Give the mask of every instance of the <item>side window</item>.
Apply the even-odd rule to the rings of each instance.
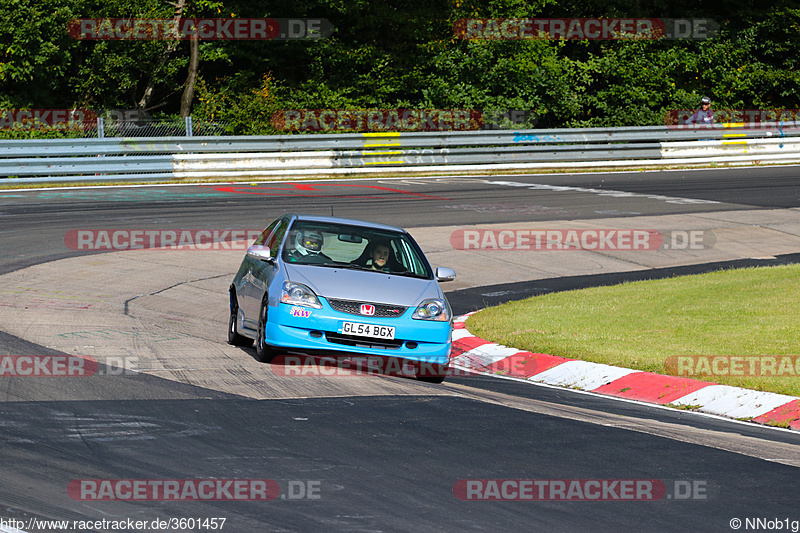
[[[253,243],[255,245],[263,245],[265,241],[272,231],[275,226],[282,220],[280,219],[272,222],[259,236]]]
[[[270,234],[266,240],[265,245],[270,248],[270,255],[273,257],[277,257],[278,251],[284,235],[288,227],[288,222],[282,219],[279,224],[276,226],[274,231]]]
[[[395,240],[390,241],[392,258],[396,260],[405,270],[410,270],[407,257],[402,252],[402,243],[399,243]]]
[[[406,269],[420,276],[427,276],[427,270],[424,266],[419,257],[405,240],[403,239],[401,249],[401,261]]]

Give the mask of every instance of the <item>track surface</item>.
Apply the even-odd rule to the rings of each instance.
[[[542,530],[730,531],[729,522],[734,517],[800,520],[795,493],[800,437],[793,433],[516,382],[483,378],[451,378],[442,387],[382,376],[282,381],[252,358],[252,349],[224,353],[245,370],[233,376],[210,375],[201,387],[179,377],[145,373],[116,375],[109,369],[91,378],[0,378],[0,441],[5,459],[0,467],[0,518],[101,519],[195,517],[226,517],[225,531],[457,531]],[[87,260],[63,244],[69,229],[150,228],[260,228],[275,216],[289,211],[355,217],[423,229],[518,223],[702,215],[787,209],[794,213],[800,204],[800,168],[785,167],[768,169],[397,180],[366,180],[317,183],[84,189],[23,192],[0,190],[0,273],[47,287],[47,280],[36,279],[37,268]],[[657,479],[671,491],[677,481],[697,482],[707,488],[704,499],[665,499],[654,502],[514,502],[462,501],[453,494],[454,485],[466,479]],[[319,498],[262,502],[90,502],[70,499],[66,488],[73,479],[208,479],[276,479],[284,495],[303,481],[319,488]],[[473,284],[452,287],[457,312],[531,292],[531,285],[558,290],[559,280],[551,276],[532,283],[514,282],[498,292]],[[0,333],[0,355],[57,353],[60,349],[29,342],[39,334],[32,327],[26,335]],[[480,278],[480,261],[452,267],[470,279]],[[20,296],[9,289],[0,295],[0,305],[18,305]],[[575,276],[570,287],[596,284],[598,277]],[[85,293],[105,294],[111,285],[88,286]],[[11,306],[10,319],[27,317],[28,310]],[[225,309],[216,341],[222,344]],[[180,353],[188,361],[205,354]]]

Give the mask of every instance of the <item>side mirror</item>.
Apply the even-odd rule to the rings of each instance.
[[[436,277],[439,282],[453,281],[456,277],[456,273],[453,269],[445,267],[436,267]]]
[[[271,255],[269,247],[261,245],[253,245],[248,248],[247,252],[247,256],[254,259],[259,260],[266,261],[270,263],[274,263],[274,259]]]

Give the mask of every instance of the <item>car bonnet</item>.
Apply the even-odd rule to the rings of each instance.
[[[399,305],[410,307],[416,306],[425,298],[442,298],[442,293],[436,281],[378,272],[307,265],[296,265],[286,264],[287,279],[309,286],[319,297]]]

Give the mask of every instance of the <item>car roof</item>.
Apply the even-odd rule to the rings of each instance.
[[[357,226],[367,228],[373,228],[406,233],[406,231],[402,228],[390,225],[374,222],[355,219],[337,217],[299,214],[291,214],[290,216],[297,220],[317,222],[338,223]]]

